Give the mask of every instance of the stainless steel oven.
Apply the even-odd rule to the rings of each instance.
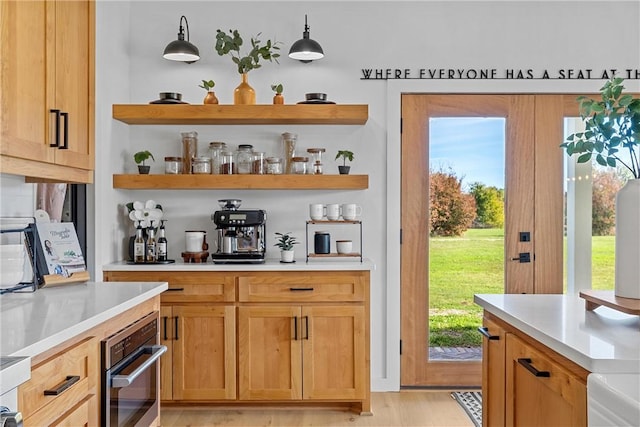
[[[159,343],[159,312],[155,311],[136,322],[119,331],[102,342],[102,392],[101,413],[102,425],[111,427],[115,426],[120,427],[149,426],[159,415],[160,386],[159,377],[159,358],[168,349]]]

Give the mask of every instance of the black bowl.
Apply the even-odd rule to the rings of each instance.
[[[182,97],[182,93],[166,92],[163,92],[159,93],[159,99],[162,100],[166,100],[168,99],[180,101]]]
[[[325,93],[306,93],[305,96],[306,100],[309,101],[313,100],[314,101],[318,100],[322,101],[326,101],[327,97],[327,94]]]

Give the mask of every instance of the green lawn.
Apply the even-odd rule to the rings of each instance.
[[[477,293],[502,293],[504,289],[503,281],[504,233],[502,229],[470,229],[461,238],[439,237],[430,239],[430,290],[429,294],[430,346],[476,346],[481,344],[481,337],[476,328],[481,325],[482,308],[473,303],[473,295]],[[614,236],[593,237],[593,289],[613,289],[614,271]]]

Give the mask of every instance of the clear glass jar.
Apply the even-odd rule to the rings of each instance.
[[[282,174],[283,172],[283,168],[282,159],[277,157],[268,157],[266,160],[267,166],[266,173],[269,174]]]
[[[236,171],[234,155],[232,152],[224,151],[221,154],[221,165],[220,174],[233,174],[237,173]]]
[[[264,152],[254,152],[253,157],[251,174],[266,174],[266,160]]]
[[[295,157],[291,158],[291,173],[294,174],[307,174],[307,165],[309,160],[308,157]]]
[[[182,158],[180,157],[165,157],[165,174],[181,174],[182,172]]]
[[[249,144],[240,144],[237,149],[236,154],[237,174],[250,174],[252,169],[252,164],[254,152],[253,151],[253,146]]]
[[[227,147],[226,143],[222,142],[209,142],[209,155],[211,159],[211,164],[212,174],[221,174],[222,156],[221,152],[227,151]]]
[[[310,148],[306,151],[312,155],[312,164],[311,162],[309,173],[316,174],[323,174],[322,155],[326,150],[324,148]]]
[[[192,159],[197,156],[197,132],[193,131],[188,132],[181,132],[182,142],[182,173],[186,174],[190,174],[192,170],[191,163],[192,165]]]
[[[284,169],[284,173],[292,173],[291,168],[291,160],[295,155],[295,150],[297,139],[297,134],[286,132],[282,134]]]
[[[208,157],[196,157],[192,159],[192,174],[211,174],[211,159]]]

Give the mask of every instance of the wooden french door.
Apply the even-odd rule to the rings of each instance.
[[[505,140],[505,180],[504,273],[505,293],[562,293],[562,152],[558,145],[562,142],[563,123],[562,114],[564,98],[560,95],[460,94],[407,94],[402,96],[402,198],[401,215],[403,234],[401,253],[401,386],[481,386],[481,361],[466,362],[430,361],[428,352],[429,222],[429,119],[437,117],[500,117],[506,119]],[[530,231],[531,241],[519,242],[520,231]],[[531,262],[516,261],[520,253],[530,253]]]

